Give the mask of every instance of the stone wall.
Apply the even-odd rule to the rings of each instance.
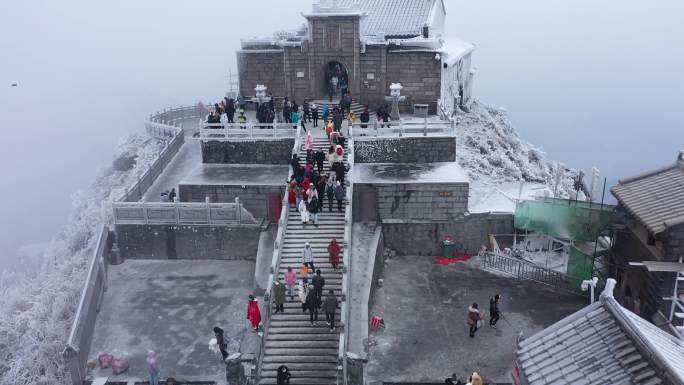
[[[382,224],[385,246],[396,250],[399,255],[425,255],[438,256],[441,252],[440,240],[446,235],[450,235],[455,239],[457,252],[477,253],[481,245],[486,244],[488,234],[511,234],[513,230],[513,214],[472,214],[459,220],[447,221],[404,221],[384,220]],[[511,246],[500,242],[500,248]]]
[[[123,258],[128,259],[210,259],[233,260],[255,260],[260,232],[260,226],[242,226],[238,227],[218,226],[203,226],[199,225],[187,226],[163,225],[117,225],[115,228],[117,245]]]
[[[402,94],[407,97],[406,102],[401,104],[404,111],[411,108],[415,104],[420,103],[429,104],[429,114],[436,114],[436,103],[440,96],[441,82],[441,62],[435,59],[435,52],[411,52],[391,51],[387,51],[387,64],[386,68],[387,78],[387,86],[392,83],[401,83],[403,87]]]
[[[358,138],[354,140],[354,159],[355,163],[419,163],[452,162],[456,161],[456,139],[453,137],[404,137],[402,138],[384,138],[380,139],[362,138]]]
[[[360,24],[357,16],[327,16],[310,18],[309,23],[311,40],[304,40],[301,45],[267,50],[243,50],[238,52],[238,63],[240,78],[240,90],[243,95],[254,96],[254,88],[257,83],[265,84],[275,96],[293,98],[298,102],[327,95],[327,89],[325,81],[325,68],[330,61],[337,61],[346,67],[349,77],[349,84],[351,92],[358,101],[375,108],[384,103],[390,83],[401,82],[404,87],[403,93],[408,99],[400,105],[403,112],[410,112],[414,103],[426,103],[430,105],[430,113],[436,113],[436,101],[440,98],[441,78],[440,60],[435,60],[435,52],[409,52],[396,47],[389,48],[383,45],[367,46],[362,54],[359,36]]]
[[[285,138],[276,140],[224,141],[201,141],[203,163],[226,164],[286,164],[291,158],[294,145],[294,138]]]
[[[396,219],[401,220],[452,220],[462,217],[467,210],[469,189],[468,183],[435,183],[403,184],[355,184],[354,190],[355,200],[354,205],[355,207],[360,196],[373,196],[364,194],[364,191],[375,191],[377,213],[380,220]]]
[[[265,84],[268,88],[268,92],[278,96],[286,95],[284,67],[284,53],[280,50],[271,50],[262,52],[252,51],[237,51],[237,57],[240,87],[240,93],[245,96],[255,96],[255,88],[257,84]]]
[[[240,203],[256,218],[269,218],[269,197],[276,196],[282,197],[284,193],[284,185],[285,181],[283,181],[283,186],[253,186],[249,185],[245,186],[217,185],[179,185],[179,200],[182,202],[205,202],[206,197],[209,197],[210,202],[219,203],[230,203],[235,202],[236,197],[240,197]]]
[[[365,53],[360,56],[361,71],[360,76],[361,91],[358,101],[362,104],[371,106],[371,108],[376,108],[380,105],[386,103],[385,98],[389,91],[388,87],[386,69],[387,51],[385,46],[367,46]]]

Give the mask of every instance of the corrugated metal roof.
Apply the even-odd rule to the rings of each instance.
[[[611,191],[619,201],[628,211],[648,228],[654,234],[664,231],[667,227],[683,223],[684,219],[684,165],[681,161],[673,166],[655,171],[625,180],[621,180],[618,185],[614,186]]]
[[[629,384],[640,385],[663,384],[684,384],[684,346],[681,341],[665,332],[622,307],[611,297],[601,296],[600,300],[530,337],[520,341],[516,355],[521,368],[530,385],[571,384]],[[646,350],[641,344],[646,340]],[[661,368],[666,368],[667,374]]]
[[[414,36],[422,34],[422,27],[430,22],[432,8],[438,0],[361,0],[358,5],[367,15],[363,22],[363,29],[362,34],[365,36],[374,36],[380,33],[393,36]],[[355,6],[355,0],[338,0],[339,7],[351,7]]]

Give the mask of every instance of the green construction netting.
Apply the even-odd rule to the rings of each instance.
[[[566,274],[573,280],[573,284],[579,288],[583,280],[589,280],[592,276],[593,264],[592,262],[593,258],[573,245],[570,248]]]
[[[514,216],[514,224],[516,228],[546,235],[559,239],[575,241],[594,241],[603,229],[614,220],[614,206],[610,205],[590,204],[586,202],[578,202],[562,199],[547,198],[531,201],[523,201],[518,204]]]

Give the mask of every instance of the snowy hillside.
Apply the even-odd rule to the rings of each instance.
[[[495,188],[517,199],[519,182],[525,182],[522,198],[531,198],[535,195],[552,195],[555,187],[559,197],[567,197],[574,196],[574,181],[577,176],[577,171],[569,169],[560,163],[545,159],[545,154],[538,148],[520,138],[510,123],[504,110],[482,104],[477,101],[472,104],[470,112],[462,112],[457,115],[456,122],[459,138],[457,152],[459,163],[467,172],[471,182],[471,198],[479,198],[483,194],[491,194],[491,190]],[[583,195],[580,191],[580,200]]]
[[[130,159],[135,157],[135,164],[126,171],[117,171],[112,165],[102,171],[90,188],[78,192],[73,196],[72,213],[67,226],[53,239],[43,255],[43,265],[31,270],[31,275],[19,277],[3,277],[0,281],[0,385],[16,385],[67,384],[67,377],[61,356],[61,352],[67,339],[86,273],[86,265],[96,241],[95,233],[102,223],[111,224],[111,204],[124,193],[151,164],[163,148],[163,142],[143,134],[133,134],[122,139],[115,151],[115,159]]]

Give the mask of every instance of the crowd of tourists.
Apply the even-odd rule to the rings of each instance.
[[[352,109],[353,98],[351,92],[345,90],[342,95],[339,104],[327,103],[320,106],[306,99],[301,105],[295,101],[285,97],[278,107],[280,111],[276,110],[275,100],[271,94],[268,102],[256,104],[256,123],[271,124],[275,122],[282,122],[292,124],[294,129],[300,124],[305,131],[309,123],[316,129],[321,122],[326,131],[330,125],[335,131],[339,132],[345,119],[352,125],[359,121],[362,128],[367,128],[370,121],[371,114],[368,106],[364,106],[358,117]],[[226,97],[208,109],[208,114],[206,118],[206,123],[219,125],[236,123],[241,124],[247,123],[247,119],[244,102],[236,99]],[[382,127],[389,126],[390,116],[389,107],[385,104],[376,109],[376,117]]]

